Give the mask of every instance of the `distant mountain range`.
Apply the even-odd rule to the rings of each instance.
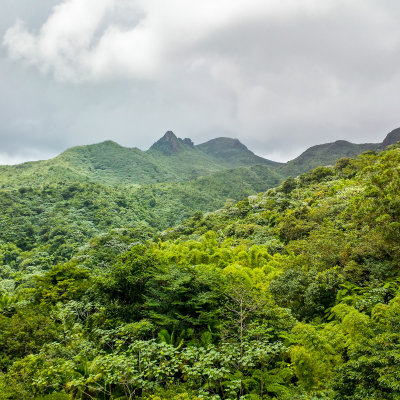
[[[285,176],[296,176],[319,166],[330,165],[334,163],[338,159],[344,157],[355,157],[362,152],[370,150],[379,151],[383,150],[388,146],[397,143],[400,139],[400,128],[397,128],[389,133],[381,143],[374,143],[356,144],[343,140],[338,140],[334,142],[312,146],[297,157],[278,168],[278,172]]]
[[[148,150],[144,151],[135,148],[126,148],[112,141],[107,141],[96,144],[70,148],[55,158],[43,161],[29,162],[13,166],[0,166],[0,184],[4,187],[12,187],[22,185],[30,185],[32,181],[31,177],[34,173],[35,182],[48,183],[65,179],[82,182],[96,182],[106,184],[125,184],[142,185],[166,182],[183,182],[228,169],[258,165],[276,167],[281,164],[258,157],[237,139],[225,138],[218,138],[197,146],[189,139],[178,139],[173,132],[169,131]]]
[[[173,132],[169,131],[146,151],[135,148],[126,148],[112,141],[108,141],[91,145],[72,147],[53,159],[26,163],[12,166],[0,166],[0,186],[4,188],[9,187],[30,186],[33,182],[45,184],[57,181],[95,182],[104,184],[145,185],[166,182],[183,182],[230,169],[249,167],[259,165],[264,167],[263,176],[270,174],[273,183],[289,176],[296,176],[319,166],[332,164],[341,157],[353,157],[364,151],[371,150],[379,151],[400,140],[400,127],[389,133],[382,143],[355,144],[344,140],[313,146],[294,159],[284,164],[265,159],[256,155],[237,139],[222,137],[197,145],[187,138],[183,139],[177,138]]]
[[[58,249],[56,255],[61,259],[73,251],[71,243],[84,242],[91,237],[115,228],[125,227],[156,231],[172,227],[188,217],[217,209],[231,203],[276,186],[289,176],[296,176],[315,167],[332,164],[341,157],[352,157],[366,150],[380,150],[400,140],[400,128],[388,134],[382,143],[372,144],[357,144],[341,141],[311,147],[295,159],[285,164],[276,163],[256,155],[236,139],[226,138],[217,138],[196,146],[190,139],[178,139],[170,130],[147,151],[123,147],[112,141],[70,148],[55,158],[43,161],[29,162],[12,166],[0,166],[0,242],[16,241],[21,249],[27,250],[38,246],[51,253]],[[209,226],[202,227],[205,233]],[[66,234],[63,227],[69,227]]]

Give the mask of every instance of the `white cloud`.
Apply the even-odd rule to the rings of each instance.
[[[20,20],[6,32],[3,43],[8,49],[11,57],[15,59],[21,59],[32,65],[36,66],[45,72],[52,71],[59,79],[78,79],[88,71],[85,67],[87,55],[90,50],[93,38],[106,13],[112,9],[114,0],[68,0],[54,7],[52,14],[43,25],[37,34],[30,33],[25,25]]]
[[[323,2],[308,0],[235,0],[206,0],[200,1],[174,0],[65,0],[53,8],[51,14],[38,32],[30,32],[23,22],[18,21],[6,31],[3,41],[11,58],[22,60],[46,73],[51,73],[60,80],[83,81],[114,77],[152,78],[174,64],[174,55],[184,52],[199,41],[226,27],[239,22],[263,16],[270,18],[285,17],[299,13],[323,13],[333,4],[332,0]]]

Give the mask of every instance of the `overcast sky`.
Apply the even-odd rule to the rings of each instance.
[[[0,0],[0,163],[11,163],[54,156],[68,147],[111,139],[125,146],[146,149],[169,129],[181,138],[190,137],[196,144],[220,136],[237,137],[257,154],[279,161],[291,159],[311,145],[342,139],[357,142],[380,142],[387,133],[400,125],[400,0],[81,0]]]

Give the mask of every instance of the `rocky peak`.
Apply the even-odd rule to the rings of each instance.
[[[171,131],[167,131],[162,138],[161,138],[155,143],[150,147],[149,151],[153,152],[157,151],[165,155],[171,155],[179,152],[187,146],[193,147],[193,143],[191,139],[187,138],[183,140],[179,138]]]
[[[171,141],[176,141],[178,139],[174,133],[172,132],[174,131],[167,131],[164,135],[160,140],[170,141],[173,142]]]

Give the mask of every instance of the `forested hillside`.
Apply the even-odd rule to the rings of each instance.
[[[118,186],[87,182],[70,182],[66,180],[42,185],[38,184],[29,186],[23,186],[16,189],[0,189],[0,240],[16,243],[24,251],[39,250],[54,257],[58,261],[64,260],[73,254],[74,250],[92,237],[114,228],[140,228],[152,232],[172,226],[191,216],[197,211],[209,211],[223,206],[228,198],[239,199],[274,186],[281,181],[281,177],[265,166],[256,166],[225,170],[186,182],[136,186]]]
[[[173,132],[168,131],[162,138],[152,145],[149,150],[143,151],[136,148],[126,148],[112,141],[107,141],[92,145],[74,147],[49,160],[25,163],[14,166],[0,166],[0,187],[5,188],[14,188],[24,186],[36,186],[40,184],[48,184],[56,181],[91,182],[109,185],[139,185],[154,184],[162,182],[182,182],[190,180],[206,175],[232,168],[259,165],[279,166],[280,164],[258,157],[237,140],[228,138],[219,138],[195,147],[190,139],[181,139],[176,137]]]
[[[0,286],[0,399],[128,399],[141,398],[150,400],[243,399],[358,399],[395,400],[400,398],[400,280],[399,271],[400,249],[400,147],[393,146],[379,154],[368,150],[355,159],[341,158],[331,167],[319,167],[296,178],[288,178],[275,188],[235,201],[226,201],[224,208],[205,214],[198,212],[177,226],[160,231],[161,224],[142,221],[142,216],[165,200],[174,213],[184,213],[196,190],[206,185],[211,198],[240,178],[243,188],[236,187],[238,197],[246,189],[244,182],[254,181],[253,189],[271,177],[268,165],[221,171],[186,182],[147,186],[130,191],[93,182],[43,184],[38,186],[3,189],[0,252],[1,279]],[[176,203],[169,201],[169,190],[173,191]],[[154,222],[163,217],[154,214]]]
[[[178,138],[170,130],[146,151],[135,148],[124,147],[110,140],[96,144],[70,148],[53,159],[26,163],[10,166],[0,165],[0,189],[17,189],[21,187],[36,187],[60,182],[98,183],[111,186],[140,186],[164,183],[181,183],[212,174],[243,167],[263,166],[271,171],[271,175],[282,180],[290,176],[294,177],[319,166],[331,165],[340,157],[354,157],[366,150],[380,151],[400,140],[400,127],[389,133],[381,143],[356,144],[341,140],[311,147],[294,159],[284,164],[265,159],[253,153],[237,139],[220,137],[195,146],[190,138],[182,139]],[[253,188],[254,193],[258,188]]]
[[[333,163],[333,159],[345,155],[355,155],[372,145],[357,145],[343,141],[312,147],[297,158],[284,165],[267,160],[255,155],[236,139],[218,138],[196,146],[188,139],[178,139],[170,130],[146,152],[133,148],[125,148],[112,141],[69,149],[54,159],[9,166],[0,166],[0,240],[15,242],[24,251],[41,251],[53,257],[57,262],[66,260],[84,242],[113,228],[138,228],[153,232],[174,226],[197,212],[207,212],[220,208],[227,202],[233,202],[276,186],[288,176],[296,176],[301,172],[308,171],[312,166]],[[381,149],[399,138],[398,130],[393,130],[382,144],[372,146]]]

